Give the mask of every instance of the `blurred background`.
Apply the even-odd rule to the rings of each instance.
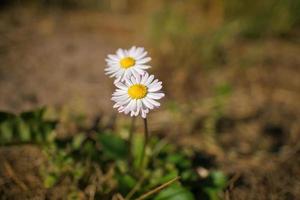
[[[114,111],[110,100],[113,89],[112,80],[104,75],[105,56],[115,52],[117,48],[128,48],[134,45],[145,47],[152,58],[150,72],[155,74],[162,81],[166,95],[161,108],[149,115],[150,130],[152,134],[167,138],[173,143],[206,152],[218,167],[227,174],[239,173],[239,180],[231,194],[235,199],[297,199],[300,195],[299,185],[300,169],[300,53],[300,1],[294,0],[184,0],[26,0],[1,0],[0,12],[0,110],[16,113],[45,105],[51,108],[75,115],[85,115],[92,121],[100,118],[116,127],[130,119]],[[17,160],[22,151],[32,154],[30,150],[7,148],[0,148],[0,158],[8,154]],[[0,194],[9,194],[10,189],[0,189]],[[141,122],[137,122],[137,129],[142,131]]]

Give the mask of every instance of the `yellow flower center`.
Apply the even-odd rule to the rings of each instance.
[[[135,65],[135,60],[131,57],[126,57],[120,60],[120,64],[122,68],[127,69]]]
[[[147,87],[141,84],[134,84],[136,85],[131,85],[133,86],[129,87],[128,92],[129,96],[133,99],[140,99],[144,98],[147,94]]]

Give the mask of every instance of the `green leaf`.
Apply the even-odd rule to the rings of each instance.
[[[42,121],[41,123],[40,121],[39,127],[40,135],[41,133],[42,141],[40,142],[48,141],[50,140],[52,135],[51,134],[52,132],[55,128],[57,124],[57,121]]]
[[[26,121],[29,120],[41,120],[44,114],[46,109],[43,107],[41,108],[40,108],[30,111],[22,112],[20,115],[20,117]]]
[[[10,120],[16,117],[14,114],[6,112],[1,112],[0,110],[0,123],[5,121]]]
[[[84,141],[82,148],[80,149],[81,151],[82,157],[85,157],[91,159],[95,159],[99,157],[99,156],[96,149],[94,144],[90,141],[86,141],[85,143]]]
[[[79,134],[75,135],[72,141],[72,147],[74,150],[78,150],[81,146],[85,139],[86,138],[84,134]]]
[[[220,200],[219,193],[221,191],[215,188],[205,187],[204,190],[207,195],[209,199],[210,200]]]
[[[140,135],[136,135],[133,139],[133,146],[131,147],[132,149],[132,151],[134,159],[134,167],[137,168],[140,166],[142,154],[144,143],[144,138]]]
[[[195,200],[195,199],[192,193],[188,190],[182,186],[178,185],[173,185],[161,191],[154,199],[155,200]]]
[[[100,144],[101,142],[103,153],[110,159],[125,159],[127,155],[128,151],[127,145],[125,141],[125,140],[116,135],[110,134],[105,133],[107,134],[102,134],[98,136]]]
[[[58,180],[58,177],[56,175],[50,174],[46,176],[44,180],[44,185],[46,188],[50,188],[54,186]]]
[[[119,185],[118,186],[118,190],[122,193],[127,193],[131,189],[137,184],[137,180],[135,179],[131,176],[127,174],[128,175],[118,175],[117,177]]]
[[[189,169],[186,170],[181,173],[181,179],[185,181],[196,181],[198,176],[197,176],[196,172],[193,171],[195,170]]]
[[[85,172],[85,170],[83,166],[79,163],[78,162],[75,166],[74,171],[73,169],[73,174],[74,178],[76,181],[80,180],[83,176]]]
[[[227,83],[222,83],[224,84],[217,85],[217,87],[215,89],[217,95],[222,96],[226,96],[231,94],[232,93],[232,89],[231,85]]]
[[[0,112],[0,144],[5,144],[11,142],[14,138],[14,133],[16,132],[15,127],[16,129],[16,116],[13,114],[6,112]]]
[[[148,189],[152,188],[158,185],[160,185],[178,176],[178,172],[176,171],[174,171],[168,172],[166,175],[160,174],[164,172],[162,171],[161,173],[150,175],[152,176],[148,179],[151,179],[148,181],[150,181],[149,185],[144,188]]]
[[[6,121],[0,124],[0,144],[4,144],[12,141],[13,139],[14,127],[14,123],[11,121]]]
[[[25,123],[20,119],[17,121],[18,131],[18,135],[21,142],[27,142],[31,140],[31,137],[30,130],[27,124]]]
[[[212,173],[211,171],[210,178],[212,180],[213,186],[217,188],[222,189],[226,186],[227,182],[227,177],[225,176],[223,172],[219,171],[213,171]]]
[[[167,158],[167,162],[170,162],[182,168],[189,168],[191,165],[190,160],[186,158],[183,154],[177,153],[172,153],[174,154],[170,154]]]

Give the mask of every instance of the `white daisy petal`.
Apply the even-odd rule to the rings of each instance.
[[[130,79],[133,84],[137,84],[137,80],[136,80],[135,76],[131,76],[131,79]]]
[[[152,82],[146,85],[149,87],[155,86],[156,85],[160,83],[158,83],[159,81],[157,79]]]
[[[138,54],[136,58],[139,59],[140,59],[144,58],[147,54],[146,50],[145,52]]]
[[[126,90],[127,88],[125,84],[121,82],[119,82],[115,84],[116,86],[117,87],[123,90]]]
[[[141,114],[142,118],[146,118],[146,112],[143,110],[141,110]]]
[[[146,80],[148,79],[149,75],[148,73],[144,73],[146,74],[142,77],[141,84],[145,84]]]
[[[122,49],[118,49],[116,53],[119,57],[119,58],[123,58],[125,55],[125,51]]]
[[[160,103],[152,99],[147,97],[147,100],[153,105],[157,107],[161,106],[160,105]]]
[[[142,101],[145,106],[150,109],[153,109],[155,107],[149,102],[147,101],[149,100],[143,99],[143,101]]]
[[[110,54],[109,53],[108,58],[113,61],[118,61],[119,60],[117,56],[115,55]]]
[[[134,46],[127,50],[125,49],[118,49],[115,54],[109,54],[105,60],[107,65],[107,66],[104,70],[107,75],[116,79],[114,83],[125,80],[125,78],[129,78],[133,75],[142,75],[145,71],[146,69],[150,68],[150,66],[146,64],[152,59],[149,57],[144,57],[148,54],[147,53],[144,49],[144,48]]]
[[[140,84],[141,80],[141,76],[139,75],[134,78],[136,78],[136,82]]]
[[[149,93],[147,96],[147,97],[158,100],[159,99],[160,99],[165,96],[163,93]]]
[[[132,73],[134,77],[136,77],[140,76],[138,72],[136,70],[132,70]]]
[[[148,69],[152,67],[148,65],[147,65],[138,65],[138,68],[141,69]]]
[[[151,59],[150,57],[147,57],[140,60],[137,60],[138,65],[139,64],[143,64],[148,62],[152,60]]]
[[[129,78],[125,76],[124,78],[125,82],[123,83],[119,82],[115,84],[117,88],[116,89],[112,96],[112,99],[115,103],[113,107],[117,109],[120,112],[122,112],[131,116],[139,116],[146,118],[147,114],[153,109],[160,106],[158,100],[164,97],[164,93],[159,91],[163,84],[156,79],[154,81],[154,76],[147,73],[146,72],[142,75],[137,74],[133,72],[131,73],[134,75]]]
[[[134,46],[130,48],[129,53],[132,54],[136,51],[136,46]]]
[[[136,68],[134,70],[140,75],[142,75],[146,72],[142,69]]]
[[[120,82],[120,81],[122,77],[120,76],[116,79],[115,79],[114,83],[116,83]]]
[[[154,92],[159,91],[162,87],[162,85],[155,85],[157,86],[149,87],[148,91],[150,92]]]
[[[150,75],[148,79],[145,81],[145,85],[149,85],[153,80],[154,79],[154,75]]]

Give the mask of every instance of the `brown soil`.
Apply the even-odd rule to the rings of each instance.
[[[228,62],[220,69],[213,70],[201,78],[195,87],[199,92],[194,99],[210,97],[210,86],[225,80],[233,84],[233,92],[227,102],[223,117],[217,120],[218,133],[217,140],[211,143],[204,142],[204,128],[209,109],[206,104],[191,108],[182,103],[183,112],[178,115],[168,112],[165,105],[157,117],[150,116],[150,125],[155,133],[170,133],[170,139],[182,144],[192,146],[215,156],[219,166],[233,178],[225,193],[225,197],[229,199],[299,199],[300,195],[300,87],[300,54],[299,41],[271,39],[261,41],[241,42],[230,50]],[[111,81],[103,74],[105,54],[113,52],[119,46],[129,46],[133,41],[137,41],[133,31],[123,24],[134,24],[131,17],[79,11],[59,12],[58,10],[44,13],[35,9],[30,11],[17,8],[0,12],[0,54],[0,110],[18,111],[33,108],[39,105],[49,105],[59,107],[67,105],[75,112],[83,112],[93,115],[100,113],[111,113],[110,94],[112,90]],[[0,148],[0,196],[5,196],[4,199],[44,199],[50,195],[53,199],[60,199],[53,194],[65,193],[64,188],[56,188],[52,191],[43,190],[38,173],[39,166],[43,160],[43,155],[37,147],[29,145],[23,146],[6,146]],[[160,75],[166,84],[182,89],[177,96],[169,95],[173,98],[184,99],[184,88],[192,78],[197,79],[194,72],[180,73],[172,75]],[[235,55],[250,62],[251,66],[239,68],[240,62]],[[189,99],[190,105],[194,105],[195,101]],[[257,59],[257,51],[262,52]],[[167,93],[173,88],[168,86]],[[174,84],[178,79],[180,84]]]
[[[109,107],[110,103],[109,97],[111,92],[110,81],[104,74],[104,70],[105,64],[104,59],[106,54],[114,52],[117,47],[126,44],[131,35],[129,30],[122,26],[115,16],[106,16],[105,14],[93,13],[82,11],[75,12],[47,11],[43,13],[37,9],[27,10],[29,9],[14,8],[11,10],[2,11],[1,15],[0,32],[1,36],[0,47],[1,51],[0,58],[0,91],[1,95],[0,102],[0,108],[3,110],[18,111],[32,108],[38,105],[50,105],[54,106],[69,105],[75,110],[95,113],[104,110]],[[119,16],[122,20],[129,21],[125,16]]]

